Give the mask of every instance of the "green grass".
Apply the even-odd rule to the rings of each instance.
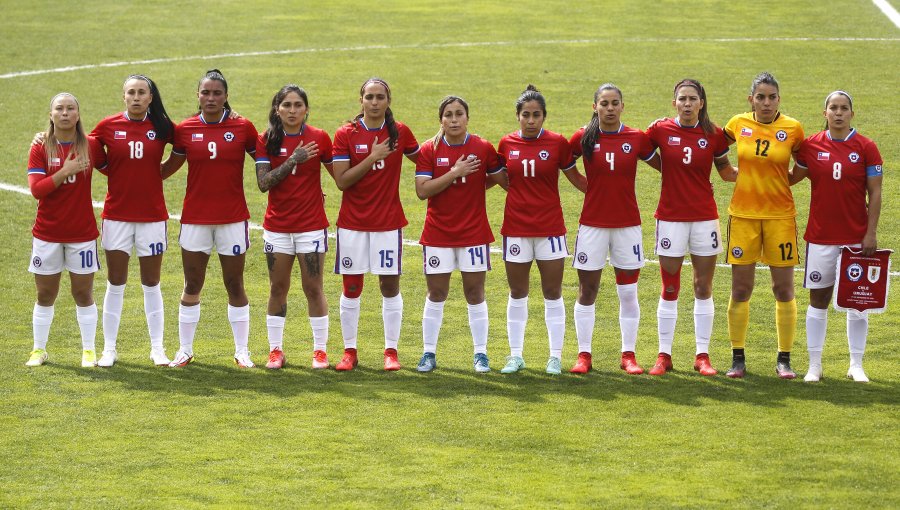
[[[677,371],[663,378],[627,377],[617,368],[618,312],[612,276],[605,273],[598,301],[594,372],[585,377],[543,375],[547,344],[536,273],[532,286],[524,374],[503,377],[497,372],[507,351],[505,326],[506,282],[501,259],[495,255],[487,283],[492,373],[480,376],[471,371],[471,344],[459,277],[454,276],[440,341],[437,372],[423,376],[412,370],[421,347],[421,308],[425,291],[419,248],[406,248],[402,283],[405,311],[400,350],[405,369],[392,375],[380,371],[382,340],[379,294],[371,276],[363,293],[359,369],[349,374],[309,371],[310,334],[299,278],[294,280],[285,335],[289,367],[277,373],[233,369],[220,269],[211,263],[196,342],[197,362],[184,371],[151,367],[136,264],[132,264],[119,340],[120,363],[108,370],[81,370],[74,306],[64,283],[49,344],[51,364],[35,371],[23,367],[31,342],[32,277],[25,271],[36,201],[28,196],[3,191],[0,240],[3,342],[0,346],[0,507],[394,506],[617,507],[900,507],[897,425],[900,378],[896,373],[897,291],[890,297],[887,314],[872,317],[866,363],[869,386],[843,380],[847,360],[843,315],[831,311],[824,359],[826,380],[815,386],[774,377],[774,309],[767,272],[758,272],[748,344],[749,377],[740,381],[700,378],[690,368],[694,348],[688,268],[685,273],[674,355]],[[86,127],[121,108],[121,82],[131,72],[145,72],[157,81],[173,119],[193,113],[196,82],[205,69],[219,67],[229,79],[231,104],[262,130],[271,95],[286,82],[299,82],[310,94],[312,124],[331,132],[357,111],[357,87],[371,74],[391,82],[394,112],[422,141],[437,131],[436,104],[448,93],[463,95],[471,105],[470,129],[494,142],[515,128],[514,100],[527,83],[534,83],[548,96],[548,128],[569,135],[589,119],[591,94],[601,82],[614,81],[625,91],[625,123],[639,128],[670,112],[670,86],[686,75],[700,79],[708,88],[711,117],[720,125],[746,108],[747,87],[757,71],[770,70],[781,80],[784,112],[801,120],[809,135],[821,127],[822,99],[836,87],[853,93],[859,130],[879,143],[887,170],[879,242],[900,250],[900,213],[892,170],[900,165],[895,123],[900,32],[868,1],[762,1],[748,4],[705,1],[454,4],[422,2],[314,2],[287,10],[281,2],[163,2],[129,5],[107,2],[4,4],[0,74],[68,66],[171,58],[179,60],[0,78],[0,182],[24,186],[27,146],[33,133],[45,127],[48,99],[62,89],[78,95]],[[268,287],[259,231],[254,231],[245,277],[252,311],[251,347],[258,362],[267,348],[264,316]],[[642,314],[637,359],[646,366],[656,357],[657,265],[647,264],[639,286]],[[166,308],[166,344],[171,355],[177,346],[177,296],[183,283],[174,222],[162,282]],[[730,281],[728,268],[718,268],[714,284],[717,313],[711,356],[715,366],[725,368],[730,354],[725,317]],[[660,177],[643,166],[637,181],[647,251],[651,251]],[[425,206],[415,196],[409,163],[401,194],[410,223],[404,237],[418,239]],[[342,348],[337,308],[341,280],[328,274],[325,286],[332,313],[329,353],[335,363]],[[576,348],[570,310],[577,291],[577,274],[568,268],[563,293],[569,317],[563,366],[573,364]],[[798,273],[798,331],[794,367],[806,371],[804,313],[808,300]],[[582,196],[562,180],[563,206],[573,242]],[[245,186],[253,220],[260,222],[266,205],[248,161]],[[165,183],[169,210],[179,212],[187,173],[183,170]],[[498,236],[505,195],[495,188],[488,193],[489,218]],[[328,216],[335,221],[341,194],[330,180],[324,184]],[[808,182],[794,188],[802,230],[808,209]],[[723,218],[731,192],[730,184],[713,183]],[[301,51],[274,55],[199,57],[286,49]],[[106,179],[97,174],[93,198],[103,199]],[[98,274],[95,299],[102,304],[105,271]],[[886,39],[839,41],[827,38]]]

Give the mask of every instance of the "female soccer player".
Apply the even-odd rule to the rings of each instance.
[[[218,253],[228,298],[228,315],[235,343],[235,363],[242,368],[254,367],[248,348],[250,310],[243,280],[245,253],[249,247],[248,212],[243,187],[243,166],[245,154],[254,155],[258,133],[251,122],[243,118],[231,118],[227,83],[220,70],[212,69],[202,77],[198,85],[199,113],[177,125],[172,154],[164,164],[163,177],[168,177],[188,161],[187,187],[183,206],[179,241],[181,245],[185,284],[179,310],[179,327],[180,347],[170,367],[184,367],[193,360],[193,340],[200,317],[200,294],[203,287],[209,258],[214,245]]]
[[[143,75],[130,75],[122,86],[126,111],[104,118],[91,133],[106,149],[109,165],[101,172],[108,176],[108,190],[102,215],[102,245],[106,256],[108,279],[103,309],[104,349],[98,365],[104,367],[112,366],[117,359],[117,340],[130,256],[133,248],[138,255],[144,299],[144,307],[151,344],[150,358],[156,366],[167,366],[170,362],[163,347],[164,318],[160,279],[163,254],[167,248],[167,213],[160,168],[165,146],[173,141],[174,126],[167,113],[157,86],[151,79]]]
[[[261,191],[269,193],[267,210],[263,224],[264,250],[269,270],[270,292],[268,304],[267,324],[270,352],[266,368],[277,369],[284,365],[283,333],[287,309],[287,295],[290,288],[292,268],[296,257],[300,266],[302,288],[306,296],[313,339],[313,369],[323,369],[329,367],[326,351],[329,326],[328,308],[323,289],[323,272],[325,253],[327,249],[327,221],[322,193],[320,165],[331,171],[331,140],[326,132],[306,123],[310,111],[307,92],[297,85],[289,84],[280,89],[272,99],[268,129],[260,135],[256,143],[257,182]]]
[[[550,345],[550,354],[546,367],[546,373],[557,374],[561,372],[561,358],[565,329],[565,311],[561,291],[564,263],[564,257],[568,255],[565,226],[558,187],[558,178],[560,169],[575,187],[583,192],[587,185],[586,178],[575,169],[575,160],[565,138],[559,134],[542,129],[547,114],[545,97],[532,85],[528,85],[516,101],[516,112],[520,129],[503,137],[498,146],[498,152],[505,165],[508,178],[508,191],[501,233],[503,237],[503,253],[510,290],[507,311],[507,326],[510,354],[500,373],[514,373],[526,367],[522,356],[528,313],[529,280],[532,261],[536,261],[540,274],[545,307],[545,319]]]
[[[76,315],[81,333],[82,349],[82,367],[96,366],[95,342],[97,319],[97,310],[93,298],[93,273],[99,269],[97,242],[98,232],[91,202],[91,182],[92,168],[102,168],[105,164],[105,157],[99,142],[86,136],[80,118],[79,104],[71,93],[59,93],[50,101],[49,126],[42,143],[31,145],[28,164],[28,179],[31,192],[39,202],[33,232],[33,244],[29,271],[35,274],[37,301],[33,310],[33,349],[25,366],[40,366],[49,359],[46,347],[54,314],[54,304],[58,294],[62,270],[67,269],[70,274],[72,294],[76,304]]]
[[[762,72],[753,79],[748,100],[752,111],[733,116],[723,130],[731,143],[737,142],[738,174],[729,210],[728,235],[726,261],[732,265],[732,290],[728,310],[729,334],[733,350],[733,363],[726,375],[733,378],[743,377],[746,369],[744,349],[749,321],[750,305],[755,277],[755,264],[759,260],[770,266],[776,309],[775,323],[778,341],[776,372],[780,378],[793,379],[795,375],[790,364],[790,354],[794,339],[797,313],[794,293],[793,268],[798,262],[795,207],[789,183],[789,167],[792,154],[796,153],[804,137],[802,127],[798,121],[779,112],[780,94],[778,82],[769,72]]]
[[[804,237],[807,242],[806,268],[803,286],[810,290],[810,303],[806,315],[807,345],[810,361],[805,381],[816,382],[823,377],[821,358],[826,335],[828,305],[831,299],[836,277],[836,266],[841,244],[863,249],[864,255],[871,255],[877,247],[877,228],[882,202],[882,158],[875,143],[855,130],[851,125],[854,114],[852,97],[846,92],[838,90],[826,96],[824,114],[826,121],[824,130],[804,140],[800,147],[792,181],[797,181],[808,175],[812,187],[809,219]],[[850,366],[847,376],[857,382],[869,382],[861,365],[868,333],[868,315],[851,310],[847,314],[847,333],[850,355]]]
[[[449,289],[450,275],[455,268],[460,270],[468,311],[469,324],[474,346],[474,368],[476,372],[490,372],[487,354],[488,313],[484,290],[486,273],[490,268],[490,244],[494,239],[486,214],[485,191],[491,184],[504,184],[501,164],[496,151],[488,141],[467,132],[469,113],[467,102],[458,96],[446,96],[439,105],[440,129],[435,137],[422,146],[416,165],[416,191],[419,198],[429,200],[421,241],[423,248],[423,266],[426,277],[427,291],[422,320],[424,352],[416,370],[428,373],[436,368],[436,348],[443,317],[443,308]]]
[[[402,227],[407,224],[399,197],[399,185],[403,154],[415,163],[420,146],[411,131],[403,124],[395,120],[391,107],[391,92],[388,83],[379,78],[369,78],[360,88],[361,113],[336,131],[333,147],[333,173],[338,188],[344,192],[337,222],[337,246],[334,271],[343,276],[343,290],[340,302],[340,316],[345,353],[335,370],[352,370],[357,364],[357,336],[360,307],[359,297],[363,288],[364,274],[370,272],[379,276],[385,339],[384,368],[391,371],[401,369],[397,353],[403,310],[400,282],[402,254]]]
[[[624,106],[623,96],[619,87],[607,82],[596,90],[593,97],[593,114],[589,123],[574,134],[569,142],[576,157],[584,155],[584,166],[587,177],[587,188],[576,241],[573,265],[579,272],[579,296],[574,308],[574,314],[579,351],[578,359],[570,372],[575,373],[587,373],[592,367],[591,343],[595,317],[595,303],[602,271],[608,255],[616,277],[622,345],[620,367],[629,374],[643,374],[643,368],[636,362],[635,351],[640,313],[637,292],[637,285],[640,269],[644,264],[640,215],[635,194],[635,182],[638,158],[648,162],[654,158],[655,153],[649,137],[640,130],[625,126],[620,119]]]
[[[672,368],[671,352],[676,321],[681,268],[686,254],[690,252],[693,275],[696,354],[694,369],[703,375],[710,376],[718,373],[711,365],[708,352],[714,317],[714,308],[711,289],[717,256],[722,250],[718,212],[710,179],[711,169],[714,163],[724,181],[735,181],[736,174],[727,157],[729,144],[722,130],[710,121],[705,90],[697,80],[683,79],[674,86],[672,103],[676,110],[676,116],[653,124],[646,132],[659,152],[662,181],[661,193],[656,213],[656,252],[659,256],[662,290],[657,310],[659,343],[659,356],[649,375],[662,375]]]

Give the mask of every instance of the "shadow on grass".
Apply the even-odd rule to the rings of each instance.
[[[893,382],[854,383],[839,377],[828,378],[817,384],[803,383],[802,377],[791,381],[781,380],[776,375],[750,372],[744,379],[732,380],[722,374],[712,377],[703,377],[692,371],[672,371],[662,377],[630,376],[618,370],[608,370],[605,366],[580,376],[565,373],[559,376],[551,376],[538,369],[528,368],[514,374],[500,374],[498,369],[484,375],[453,367],[441,367],[432,373],[420,374],[411,366],[390,374],[380,369],[361,365],[350,372],[337,372],[332,369],[315,371],[309,368],[289,365],[280,371],[269,371],[264,368],[240,369],[231,365],[213,364],[196,361],[186,368],[174,369],[122,362],[109,369],[85,369],[80,367],[50,364],[39,370],[71,374],[84,379],[118,384],[133,391],[143,391],[174,395],[209,396],[231,392],[251,392],[283,398],[328,393],[350,399],[377,400],[396,395],[415,395],[422,398],[445,399],[480,395],[506,398],[525,403],[542,403],[562,394],[601,402],[633,397],[652,398],[674,405],[697,406],[711,401],[741,403],[772,408],[790,405],[789,401],[804,400],[822,402],[845,407],[862,407],[874,404],[898,404],[898,385]]]

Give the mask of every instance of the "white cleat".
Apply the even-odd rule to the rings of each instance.
[[[869,379],[861,366],[852,366],[848,369],[847,378],[851,379],[855,382],[869,383]]]
[[[157,366],[166,366],[170,365],[171,361],[166,354],[164,348],[152,348],[150,354],[150,358],[153,363]]]
[[[193,359],[193,353],[188,353],[184,351],[179,350],[176,354],[174,359],[170,362],[168,366],[172,368],[177,368],[184,367],[191,363]]]
[[[103,350],[101,357],[97,363],[97,367],[112,367],[118,359],[116,350]]]
[[[819,382],[823,377],[823,370],[821,365],[810,365],[807,373],[804,378],[804,382]]]
[[[243,350],[235,353],[234,358],[235,364],[240,368],[252,368],[256,366],[250,358],[250,354],[248,350]]]

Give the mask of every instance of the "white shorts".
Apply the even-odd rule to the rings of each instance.
[[[214,245],[218,254],[228,256],[235,256],[244,254],[250,247],[249,232],[249,221],[242,221],[228,224],[212,225],[182,224],[179,236],[179,243],[184,250],[194,252],[202,252],[209,255],[212,251]]]
[[[423,246],[423,267],[426,275],[451,273],[454,269],[458,269],[462,272],[484,272],[491,269],[490,258],[490,244],[465,247],[445,247]]]
[[[328,248],[327,243],[327,229],[298,233],[285,233],[273,232],[266,230],[263,231],[264,247],[264,253],[277,253],[291,255],[310,253],[326,253]]]
[[[644,253],[642,245],[642,231],[640,226],[635,226],[620,228],[600,228],[583,225],[579,225],[575,246],[575,254],[573,262],[573,267],[580,270],[594,271],[604,269],[608,255],[612,267],[628,270],[639,269],[644,266]]]
[[[378,232],[365,232],[338,228],[335,261],[335,273],[352,275],[370,272],[377,275],[400,275],[402,262],[402,229]]]
[[[167,221],[151,222],[126,222],[104,219],[102,223],[102,229],[101,246],[106,251],[122,251],[131,254],[133,247],[139,257],[162,255],[167,249]]]
[[[36,274],[45,275],[54,275],[62,272],[63,267],[73,274],[89,274],[97,272],[100,268],[100,263],[97,244],[96,240],[77,243],[55,243],[33,238],[33,243],[29,271]]]
[[[805,264],[805,273],[803,287],[809,289],[821,289],[835,286],[836,281],[837,271],[837,261],[841,251],[841,245],[822,245],[811,243],[807,243],[807,247]],[[847,245],[855,248],[861,248],[861,244],[855,244],[853,245]]]
[[[560,236],[542,237],[503,237],[503,260],[507,262],[526,263],[535,260],[554,260],[564,258],[569,255],[565,234]]]
[[[699,256],[714,256],[723,252],[719,221],[713,220],[690,222],[676,222],[657,220],[656,229],[656,254],[660,256],[673,257],[685,257],[688,253]]]

